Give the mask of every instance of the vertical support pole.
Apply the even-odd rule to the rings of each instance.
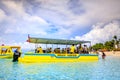
[[[58,45],[57,43],[57,47],[58,49]]]
[[[35,44],[35,50],[34,48],[35,52],[36,54],[37,52],[38,44],[36,42]]]
[[[66,55],[67,53],[67,43],[66,45]]]
[[[53,50],[53,43],[52,45],[52,50],[51,50],[53,54],[53,52],[54,48]]]
[[[90,54],[91,52],[91,48],[92,50],[91,45],[91,40],[90,43]]]
[[[47,53],[47,45],[46,43],[46,48],[45,52]]]

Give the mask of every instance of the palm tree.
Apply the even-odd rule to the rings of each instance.
[[[118,40],[117,42],[117,36],[115,34],[114,37],[113,37],[115,41],[114,44],[115,48],[118,48],[118,42],[117,44]]]
[[[113,38],[116,40],[117,40],[117,36],[115,34]]]
[[[118,40],[118,46],[120,49],[120,37]]]

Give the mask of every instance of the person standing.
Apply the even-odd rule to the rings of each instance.
[[[17,48],[14,52],[13,58],[13,62],[17,62],[19,57],[20,57],[21,53],[22,52],[17,51],[19,50]]]
[[[73,43],[72,46],[70,48],[70,52],[71,54],[75,53],[75,47]]]
[[[106,55],[102,50],[102,59],[105,59]]]
[[[43,51],[41,47],[37,48],[37,53],[43,53]]]

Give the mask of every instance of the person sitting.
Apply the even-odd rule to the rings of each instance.
[[[1,50],[1,55],[5,54],[5,51],[3,50]]]
[[[65,50],[63,49],[65,48],[62,48],[62,52],[63,54]]]
[[[68,46],[67,50],[67,54],[71,53],[70,52],[70,48]]]
[[[1,51],[1,55],[7,54],[6,53],[7,49],[2,49]]]
[[[84,45],[83,52],[84,54],[88,54],[88,50],[87,45]]]
[[[82,54],[83,52],[83,48],[81,44],[79,46],[79,54]]]
[[[50,47],[49,51],[50,49],[50,53],[52,53],[52,48]]]

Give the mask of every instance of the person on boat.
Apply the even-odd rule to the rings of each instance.
[[[67,54],[71,53],[70,52],[70,48],[68,46],[67,50]]]
[[[7,50],[8,49],[3,48],[1,51],[1,55],[2,55],[6,54]]]
[[[83,53],[83,48],[81,44],[79,46],[79,54]]]
[[[83,53],[86,54],[88,54],[88,50],[87,45],[84,45],[83,49]]]
[[[37,47],[35,50],[35,53],[37,53]]]
[[[73,43],[72,46],[70,48],[70,52],[71,54],[75,53],[75,47]]]
[[[80,46],[76,47],[76,49],[75,53],[79,53],[79,47]]]
[[[37,48],[37,53],[43,53],[43,51],[41,47]]]
[[[52,52],[52,48],[50,46],[49,51],[51,54]]]
[[[102,59],[105,59],[106,55],[102,50]]]
[[[65,50],[63,49],[65,48],[62,48],[62,52],[63,54]]]
[[[5,52],[2,48],[1,53],[1,55],[5,54]]]
[[[19,57],[21,56],[21,51],[20,53],[18,49],[17,48],[14,52],[13,58],[13,62],[17,62]]]
[[[51,53],[51,48],[47,48],[46,51],[46,53]]]

